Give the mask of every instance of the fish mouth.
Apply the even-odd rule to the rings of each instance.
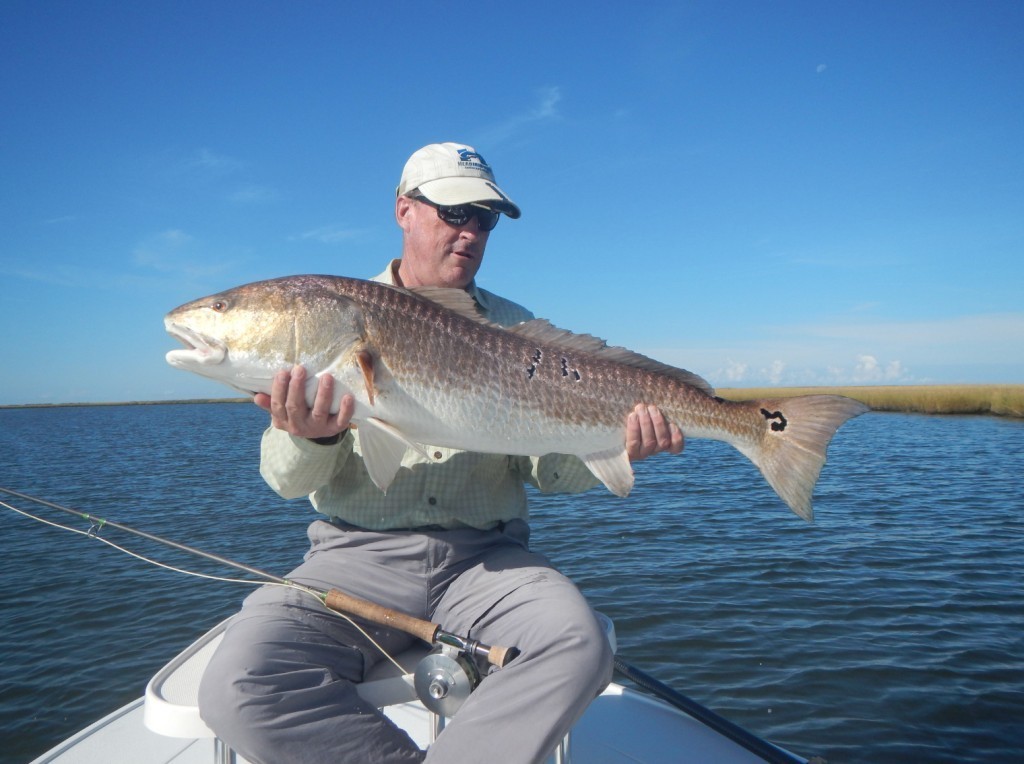
[[[198,365],[213,365],[221,363],[227,355],[227,348],[222,342],[184,326],[167,320],[164,325],[168,333],[183,344],[186,348],[169,351],[166,355],[167,362],[173,366],[182,367],[192,367]]]

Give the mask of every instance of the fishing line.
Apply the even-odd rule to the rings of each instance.
[[[204,579],[249,585],[276,585],[294,589],[315,598],[328,612],[344,619],[360,632],[381,654],[404,674],[406,670],[364,629],[348,615],[330,604],[345,605],[348,599],[386,612],[382,620],[349,607],[369,620],[413,634],[428,642],[436,642],[456,647],[469,653],[484,656],[494,665],[501,666],[519,654],[516,648],[491,647],[442,630],[438,625],[425,622],[349,596],[337,590],[323,592],[274,575],[242,563],[146,532],[0,486],[0,492],[69,513],[90,522],[90,528],[85,531],[43,518],[0,500],[0,506],[49,526],[96,539],[125,554],[164,569]],[[617,657],[613,660],[615,670],[646,690],[772,764],[804,764],[802,760],[745,730]],[[222,564],[249,572],[264,580],[221,577],[181,568],[155,560],[104,538],[98,534],[106,525]],[[819,757],[812,757],[808,762],[820,762]]]
[[[114,542],[98,534],[106,522],[100,521],[96,522],[87,530],[78,529],[40,517],[0,500],[0,505],[17,513],[46,525],[64,530],[94,539],[130,556],[158,567],[174,572],[205,579],[224,582],[257,585],[284,585],[276,582],[224,577],[200,572],[177,567],[146,556]],[[292,588],[301,588],[294,585]]]
[[[0,487],[0,490],[25,499],[71,512],[93,523],[88,530],[83,530],[49,520],[26,511],[2,500],[0,505],[21,515],[46,525],[97,540],[131,557],[169,571],[208,580],[257,586],[269,585],[290,588],[310,596],[317,600],[327,612],[342,618],[350,624],[388,660],[403,673],[407,670],[362,627],[346,614],[327,607],[324,595],[317,591],[286,579],[275,580],[271,574],[265,574],[240,563],[229,563],[234,567],[243,567],[266,577],[263,581],[219,576],[182,568],[159,561],[127,548],[98,534],[106,524],[125,531],[127,527],[99,518]],[[180,549],[200,553],[205,557],[221,562],[218,556],[161,538],[161,543],[167,543]],[[160,538],[147,533],[131,529],[134,533],[155,540]]]

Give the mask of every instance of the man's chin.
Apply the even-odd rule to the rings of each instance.
[[[463,258],[463,263],[457,262],[453,263],[452,267],[446,270],[444,281],[446,286],[464,289],[472,282],[478,269],[477,261]]]

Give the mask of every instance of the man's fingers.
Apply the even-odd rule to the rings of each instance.
[[[303,366],[294,366],[290,374],[290,380],[287,386],[284,406],[288,419],[303,420],[308,416],[308,406],[305,391],[307,373]]]
[[[659,438],[655,421],[651,413],[651,408],[644,406],[637,406],[637,413],[641,436],[640,450],[642,459],[656,452],[658,449]]]
[[[331,405],[333,401],[334,379],[330,374],[325,374],[319,377],[318,384],[311,413],[311,418],[316,422],[326,422],[330,417],[330,413]]]
[[[683,435],[678,426],[666,419],[657,407],[640,404],[629,415],[627,421],[625,446],[628,458],[635,461],[641,460],[661,451],[680,453],[684,445]]]
[[[339,404],[339,409],[335,421],[339,431],[349,428],[351,419],[355,412],[355,399],[351,393],[347,393],[341,397]]]

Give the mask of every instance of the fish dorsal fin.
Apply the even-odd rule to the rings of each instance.
[[[470,294],[461,289],[437,287],[416,287],[408,291],[478,323],[511,332],[523,338],[570,351],[587,353],[602,359],[669,376],[710,395],[714,395],[714,389],[706,380],[688,371],[663,363],[622,347],[609,346],[606,341],[589,334],[578,334],[555,326],[545,319],[534,319],[509,327],[503,327],[490,321],[481,315],[476,302]]]
[[[428,287],[417,287],[407,289],[410,293],[435,303],[442,307],[481,324],[492,326],[498,326],[481,315],[479,307],[473,297],[464,290],[456,288],[436,287],[430,286]]]
[[[626,348],[607,345],[606,341],[588,334],[577,334],[554,326],[545,319],[535,319],[508,328],[508,330],[522,337],[569,351],[584,352],[601,359],[669,376],[710,395],[714,395],[714,389],[706,380],[691,372],[655,360]]]
[[[553,326],[547,319],[533,319],[508,328],[508,330],[522,337],[565,349],[591,353],[597,353],[607,350],[609,346],[605,340],[589,334],[579,334]]]

